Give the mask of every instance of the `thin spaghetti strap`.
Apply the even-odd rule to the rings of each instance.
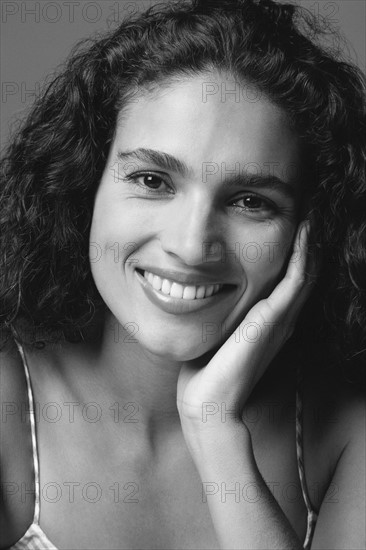
[[[307,511],[307,529],[305,541],[303,546],[305,550],[311,549],[310,547],[317,519],[318,516],[312,507],[308,491],[305,475],[303,453],[303,370],[301,364],[298,364],[297,373],[296,404],[296,446],[298,470],[302,492]]]
[[[33,463],[35,483],[35,502],[33,524],[39,524],[40,506],[40,494],[39,471],[39,464],[36,434],[35,419],[35,412],[33,394],[28,366],[22,344],[18,341],[17,334],[14,328],[12,328],[15,342],[17,346],[23,362],[26,379],[30,421],[33,457]]]

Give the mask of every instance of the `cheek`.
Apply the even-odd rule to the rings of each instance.
[[[258,232],[256,238],[241,245],[240,250],[240,261],[247,278],[248,286],[251,289],[264,294],[273,289],[276,284],[284,273],[286,267],[294,231],[294,226],[283,228],[273,228],[267,231],[263,231],[261,236]]]
[[[112,311],[116,306],[116,300],[123,290],[123,282],[126,276],[136,264],[135,251],[141,243],[141,239],[136,214],[134,216],[129,208],[121,209],[121,203],[115,200],[108,200],[108,214],[106,206],[106,198],[101,196],[96,202],[91,226],[89,256],[92,275],[97,288],[106,304]],[[123,304],[128,299],[124,295]]]
[[[91,254],[98,252],[103,262],[109,264],[113,263],[115,264],[123,262],[124,258],[131,253],[133,245],[136,245],[136,230],[134,223],[136,224],[130,214],[128,209],[122,210],[119,204],[115,199],[107,201],[101,197],[96,201],[93,216],[90,233]]]

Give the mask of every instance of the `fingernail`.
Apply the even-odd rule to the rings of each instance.
[[[302,222],[302,226],[300,231],[301,235],[303,231],[305,231],[305,235],[309,235],[308,234],[310,230],[310,224],[309,220],[306,220]]]

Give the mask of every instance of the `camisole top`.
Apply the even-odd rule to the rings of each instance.
[[[40,483],[35,414],[33,393],[29,370],[23,347],[18,340],[14,338],[22,359],[26,378],[31,434],[33,457],[33,469],[35,481],[35,501],[33,522],[22,537],[13,545],[7,550],[57,550],[56,546],[50,541],[40,526]],[[307,485],[305,477],[303,454],[303,407],[302,394],[303,386],[302,369],[298,366],[297,373],[296,404],[296,448],[298,472],[304,501],[307,509],[307,529],[305,539],[303,546],[304,550],[310,550],[312,540],[317,519],[317,513],[313,510],[309,496]]]

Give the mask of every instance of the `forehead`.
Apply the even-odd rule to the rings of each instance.
[[[299,165],[299,145],[285,112],[259,93],[248,94],[244,83],[240,85],[231,77],[217,74],[199,75],[180,81],[175,80],[154,90],[136,95],[119,116],[114,143],[114,149],[127,149],[148,148],[166,152],[181,159],[194,169],[200,169],[203,162],[225,163],[229,166],[238,163],[247,166],[251,164],[264,170],[266,166],[271,166],[272,171],[286,179],[284,173]]]

